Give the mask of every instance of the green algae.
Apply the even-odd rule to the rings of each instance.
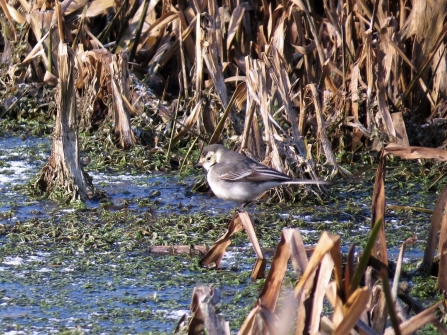
[[[48,330],[49,325],[57,327],[61,331],[70,331],[62,322],[51,322],[52,319],[68,320],[68,314],[73,320],[69,329],[77,326],[94,332],[139,333],[154,331],[168,333],[175,327],[176,319],[168,317],[170,311],[187,311],[193,286],[202,285],[214,285],[222,290],[224,300],[221,311],[225,319],[230,321],[230,329],[238,329],[260,292],[263,281],[252,284],[249,279],[251,267],[254,263],[254,254],[248,247],[248,237],[243,233],[237,234],[232,242],[234,258],[223,270],[207,270],[198,266],[199,254],[159,255],[149,253],[152,246],[189,245],[210,245],[222,235],[234,213],[211,216],[205,213],[160,215],[154,214],[151,202],[142,198],[135,201],[140,208],[112,210],[106,207],[77,209],[70,212],[57,211],[48,219],[32,219],[1,227],[0,234],[4,238],[0,250],[3,260],[16,256],[26,260],[19,265],[11,266],[17,278],[10,279],[10,271],[0,271],[0,284],[28,288],[35,293],[28,292],[12,298],[8,304],[24,308],[31,306],[40,311],[41,317],[25,315],[19,320],[35,329]],[[327,206],[314,206],[308,198],[300,206],[279,204],[264,204],[248,207],[255,214],[255,229],[262,247],[274,249],[279,241],[282,228],[301,227],[305,244],[315,244],[323,230],[334,232],[344,231],[344,242],[357,242],[361,248],[368,233],[368,211],[363,204],[350,199],[346,202],[339,200],[333,208],[329,198]],[[389,240],[390,245],[398,245],[400,240],[407,237],[405,232],[401,235],[392,233],[397,241]],[[17,321],[6,319],[5,329],[13,329]],[[428,215],[422,212],[420,226],[427,222]],[[32,262],[27,262],[27,257],[46,255]],[[75,299],[76,295],[83,296],[83,304]],[[294,278],[290,270],[288,282],[293,282]],[[359,225],[365,226],[364,232],[358,232]],[[69,288],[77,284],[76,294]],[[40,292],[42,286],[47,287],[49,291]],[[386,228],[392,231],[394,226],[390,224]],[[86,298],[95,302],[85,303]],[[68,309],[65,301],[71,301]]]
[[[199,284],[226,286],[223,290],[228,306],[241,306],[241,296],[236,296],[233,303],[233,292],[241,290],[241,285],[249,282],[249,271],[233,270],[211,271],[198,267],[198,255],[154,255],[149,252],[149,246],[178,243],[182,239],[188,241],[187,235],[194,236],[203,229],[203,214],[192,217],[172,216],[157,220],[149,213],[141,215],[122,210],[111,212],[100,209],[89,211],[80,210],[47,220],[32,220],[16,224],[12,227],[2,227],[1,234],[6,238],[0,248],[3,260],[20,257],[20,264],[8,265],[8,271],[0,271],[0,282],[2,287],[12,286],[22,292],[8,300],[8,306],[24,310],[28,308],[40,310],[33,317],[22,311],[20,321],[42,331],[58,323],[49,320],[70,317],[76,318],[74,324],[94,331],[125,333],[124,329],[133,333],[140,333],[148,327],[167,332],[175,326],[175,320],[165,318],[170,311],[181,310],[185,312],[188,308],[192,288]],[[216,229],[209,233],[209,240],[197,237],[199,242],[212,242],[223,230]],[[3,319],[3,329],[13,329],[17,319]],[[92,296],[96,302],[84,304],[76,301],[76,294],[85,300]],[[250,300],[245,301],[246,307],[255,301],[256,291]],[[152,231],[152,235],[148,237],[141,234],[142,230]],[[239,309],[227,308],[227,317]],[[118,331],[115,326],[126,323],[126,327]],[[77,284],[77,293],[69,288]],[[66,301],[73,302],[67,307]],[[90,325],[86,326],[87,318]],[[134,323],[134,328],[128,326]]]
[[[220,310],[232,330],[238,329],[260,292],[263,280],[253,284],[249,279],[255,256],[244,233],[238,233],[233,239],[229,254],[225,256],[222,270],[203,269],[197,264],[201,256],[195,253],[178,255],[151,254],[151,246],[192,245],[210,245],[222,235],[235,212],[230,210],[223,214],[210,214],[208,206],[198,209],[182,203],[191,193],[185,193],[183,198],[172,198],[170,202],[159,202],[164,190],[157,189],[161,182],[150,184],[148,194],[102,202],[96,207],[81,203],[64,206],[53,206],[44,218],[36,213],[33,218],[0,225],[0,297],[6,304],[2,330],[22,329],[25,333],[58,331],[67,333],[85,330],[94,333],[170,333],[183,313],[188,310],[193,287],[199,285],[214,285],[222,290],[223,302]],[[340,234],[345,250],[351,242],[362,248],[369,233],[371,196],[375,173],[374,166],[358,165],[351,170],[359,170],[360,182],[341,182],[331,187],[327,196],[317,197],[305,188],[293,189],[293,196],[298,202],[267,202],[251,205],[247,209],[255,218],[255,229],[262,247],[269,252],[269,260],[279,240],[283,228],[300,228],[306,245],[315,244],[324,230]],[[433,208],[435,196],[426,165],[392,160],[388,169],[385,187],[388,204]],[[388,210],[386,214],[387,242],[391,253],[396,252],[406,238],[417,232],[420,243],[408,248],[408,252],[420,257],[430,218],[430,214],[409,210]],[[134,168],[130,156],[124,159],[119,171],[132,167],[131,175],[147,172]],[[13,217],[17,212],[18,200],[7,203],[13,208],[2,213],[4,218]],[[432,289],[420,295],[420,299],[430,301],[437,299],[437,292]],[[182,174],[175,183],[186,189],[192,187]],[[291,287],[296,280],[290,270],[284,286]],[[203,171],[189,169],[188,173],[199,174],[203,180]],[[30,151],[34,158],[40,159],[39,150]],[[13,186],[26,195],[26,186]],[[110,173],[113,169],[104,164],[104,171]],[[87,167],[94,172],[94,164]],[[152,163],[145,163],[149,169]],[[101,185],[107,187],[107,181]]]

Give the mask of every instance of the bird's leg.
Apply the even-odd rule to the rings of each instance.
[[[248,201],[247,201],[240,206],[237,211],[239,212],[244,211],[244,210],[248,205],[252,203],[252,200]]]

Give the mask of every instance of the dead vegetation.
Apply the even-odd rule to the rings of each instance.
[[[372,231],[367,246],[355,263],[355,248],[351,247],[346,259],[346,264],[343,264],[339,236],[323,233],[309,260],[300,233],[298,229],[284,229],[261,293],[240,329],[238,334],[348,334],[412,334],[428,323],[432,323],[442,335],[447,333],[447,328],[439,321],[440,315],[445,315],[445,300],[424,309],[399,285],[405,246],[414,243],[415,239],[411,237],[403,243],[392,281],[388,278],[388,268],[384,267],[378,271],[372,266],[368,266],[368,260],[381,226],[380,219]],[[212,287],[199,287],[194,290],[191,306],[191,317],[186,323],[184,318],[177,328],[177,333],[202,334],[204,330],[211,334],[230,334],[230,327],[217,313],[220,296],[219,290]],[[296,276],[299,280],[292,292],[285,290],[281,290],[289,259],[290,259]],[[324,302],[331,304],[332,313],[323,312]],[[282,298],[279,308],[277,308],[281,292]],[[410,317],[410,312],[416,314]]]
[[[13,3],[3,2],[3,61],[9,62],[8,84],[32,81],[54,83],[58,76],[57,52],[60,39],[58,30],[65,32],[65,39],[76,53],[78,99],[86,99],[99,120],[114,119],[115,144],[128,149],[138,140],[129,127],[129,118],[147,113],[148,98],[136,97],[129,86],[129,76],[135,75],[164,97],[185,101],[169,111],[164,107],[157,111],[169,126],[175,118],[174,139],[186,143],[196,139],[210,143],[235,137],[237,147],[250,153],[261,160],[268,160],[275,167],[314,177],[316,172],[314,164],[322,155],[334,174],[350,175],[338,165],[333,152],[341,149],[358,150],[374,141],[372,148],[376,150],[391,142],[408,144],[407,133],[424,132],[420,125],[424,123],[433,131],[442,131],[445,114],[446,89],[443,80],[446,69],[444,12],[446,1],[439,3],[417,1],[410,5],[405,2],[327,2],[306,3],[302,1],[242,3],[207,1],[176,2],[162,1],[126,1],[119,3],[112,1],[66,1],[61,4],[62,27],[56,22],[53,3],[20,1]],[[410,144],[425,145],[424,136],[420,134]],[[113,71],[111,57],[119,57]],[[151,101],[151,108],[158,109],[157,101]],[[127,74],[126,57],[132,73]],[[439,137],[435,145],[444,145]],[[81,113],[93,113],[86,108]],[[17,24],[25,25],[18,30]]]
[[[308,250],[304,245],[298,229],[284,229],[262,291],[238,333],[239,334],[411,334],[420,329],[428,323],[432,323],[441,334],[447,334],[447,328],[439,321],[445,317],[445,299],[425,309],[404,289],[400,282],[405,247],[418,241],[416,236],[409,237],[403,244],[394,268],[392,281],[388,276],[390,271],[385,230],[385,179],[387,155],[393,154],[404,159],[433,159],[445,162],[447,156],[446,151],[441,149],[402,146],[397,144],[389,144],[382,152],[377,170],[372,201],[371,235],[366,246],[359,256],[355,256],[355,246],[351,247],[343,262],[340,247],[340,236],[323,233],[309,260],[307,256]],[[419,270],[426,273],[437,274],[437,288],[445,294],[447,285],[445,248],[446,242],[446,187],[439,197],[433,213],[423,262]],[[191,320],[184,326],[189,334],[199,334],[203,327],[210,333],[231,334],[227,324],[216,315],[217,293],[214,289],[200,288],[193,293],[192,314]],[[213,262],[218,268],[233,234],[245,229],[258,257],[252,275],[253,280],[261,277],[266,263],[253,232],[252,222],[246,213],[239,213],[229,225],[227,232],[215,243],[201,260],[201,264],[207,266]],[[289,258],[298,282],[293,293],[282,292],[284,296],[279,312],[276,309]],[[437,273],[432,270],[436,244],[439,256]],[[326,300],[332,307],[332,314],[323,314],[323,305]],[[437,243],[437,236],[440,229],[441,233]],[[203,296],[197,292],[208,292]]]
[[[66,1],[60,3],[21,0],[8,2],[0,0],[2,12],[2,62],[9,65],[3,69],[1,88],[16,100],[5,97],[1,116],[12,116],[16,103],[28,90],[16,89],[24,84],[46,83],[39,88],[58,85],[58,109],[52,156],[42,172],[38,186],[47,193],[56,189],[71,192],[73,200],[91,198],[96,191],[79,165],[77,128],[96,130],[101,122],[112,121],[114,130],[109,140],[121,149],[129,149],[146,137],[131,127],[132,119],[140,122],[137,127],[152,123],[154,145],[166,149],[168,159],[172,146],[180,144],[188,147],[224,141],[243,152],[280,170],[316,178],[323,161],[332,174],[350,178],[350,173],[338,164],[335,153],[346,150],[355,153],[366,148],[381,152],[372,205],[373,238],[369,250],[364,251],[364,260],[354,265],[352,250],[342,270],[338,237],[325,234],[309,262],[302,254],[298,231],[285,231],[259,300],[243,325],[240,334],[283,333],[356,333],[408,334],[432,320],[443,334],[447,331],[432,318],[440,303],[409,319],[402,315],[397,295],[398,271],[391,290],[385,269],[388,265],[385,231],[385,188],[386,156],[390,154],[407,159],[432,159],[445,161],[446,75],[446,1],[338,1],[304,2],[300,0],[247,2],[126,0]],[[423,268],[427,271],[431,266],[436,244],[440,254],[444,255],[446,237],[444,208],[446,193],[444,188],[433,215]],[[300,279],[282,315],[274,314],[281,282],[289,257]],[[204,290],[195,293],[193,313],[197,317],[213,313],[206,303],[213,297]],[[225,333],[229,329],[218,317],[210,324],[206,319],[195,323],[193,328],[200,332],[203,323],[209,332],[213,324]],[[324,293],[333,307],[332,320],[321,315]],[[232,233],[242,228],[239,222],[220,242],[227,244]],[[161,99],[145,92],[143,84],[148,84]],[[439,276],[438,287],[446,291],[445,275]],[[446,272],[445,258],[441,257],[439,273]],[[374,266],[365,272],[366,260],[371,257]],[[385,328],[388,313],[393,327]],[[157,117],[155,125],[148,116],[149,112]],[[218,265],[220,254],[211,259]],[[366,285],[359,287],[363,275]],[[435,240],[441,228],[439,244]],[[440,147],[432,150],[424,145]]]

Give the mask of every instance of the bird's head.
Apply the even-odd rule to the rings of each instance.
[[[215,164],[220,162],[220,158],[222,154],[226,149],[222,145],[214,144],[215,145],[210,145],[205,147],[202,152],[200,157],[199,160],[195,166],[200,166],[204,167],[207,171]]]

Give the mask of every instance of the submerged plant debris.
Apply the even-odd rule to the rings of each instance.
[[[262,290],[262,280],[254,284],[249,281],[254,256],[244,231],[234,236],[219,270],[201,269],[199,252],[222,236],[237,207],[195,190],[207,190],[203,173],[191,169],[203,145],[218,142],[296,177],[333,179],[337,182],[326,195],[305,187],[272,190],[261,202],[249,206],[262,250],[270,256],[285,228],[299,228],[305,245],[313,245],[328,231],[342,236],[341,252],[347,254],[352,242],[362,249],[373,224],[384,223],[371,255],[387,265],[387,258],[394,259],[403,241],[416,241],[406,250],[408,270],[421,258],[425,245],[433,246],[424,256],[425,276],[431,266],[441,218],[440,250],[447,240],[447,217],[440,210],[447,195],[447,186],[442,192],[439,184],[445,180],[447,99],[445,37],[447,0],[428,2],[423,0],[382,2],[224,1],[17,1],[1,1],[0,78],[0,190],[0,330],[6,333],[171,333],[188,308],[193,286],[214,284],[223,294],[222,316],[237,330]],[[426,289],[418,276],[416,287],[425,304],[438,299],[431,282]],[[184,254],[156,254],[153,247],[187,246],[192,252]],[[440,262],[437,288],[447,288],[447,261],[445,257]],[[296,278],[287,270],[285,291],[295,286]],[[395,157],[384,157],[384,151],[419,161],[405,162]],[[386,271],[381,271],[384,291],[388,282]],[[430,210],[434,210],[433,220],[429,230]],[[45,165],[40,180],[36,173]],[[339,298],[349,297],[355,287]],[[22,139],[8,137],[19,132]],[[353,265],[351,253],[347,263]]]
[[[47,200],[36,201],[28,192],[27,184],[49,154],[49,140],[29,137],[25,139],[10,137],[1,139],[1,151],[0,186],[4,195],[0,204],[0,304],[1,332],[20,331],[24,333],[54,333],[78,329],[94,333],[172,333],[183,314],[188,314],[192,290],[197,285],[213,285],[221,290],[223,298],[221,313],[225,320],[230,321],[231,329],[238,329],[260,292],[264,280],[252,284],[250,276],[256,257],[244,232],[236,234],[219,270],[208,270],[198,266],[201,255],[196,252],[178,255],[150,253],[152,246],[191,245],[211,245],[222,235],[233,215],[237,204],[223,201],[207,194],[191,193],[196,177],[181,177],[176,174],[96,172],[89,171],[99,186],[107,191],[110,197],[108,201],[66,205]],[[323,231],[341,234],[344,253],[352,242],[362,249],[370,228],[370,196],[373,184],[374,168],[368,168],[361,173],[362,182],[334,185],[330,195],[319,200],[310,193],[300,192],[301,201],[294,204],[257,203],[247,209],[255,218],[255,230],[262,248],[269,258],[267,269],[283,228],[299,228],[305,245],[315,245]],[[395,160],[387,176],[388,204],[396,206],[412,203],[412,210],[387,210],[387,231],[390,259],[394,258],[402,241],[416,233],[420,241],[407,251],[408,265],[420,259],[430,215],[416,209],[433,207],[436,194],[426,189],[431,185],[423,175],[424,169],[421,165]],[[436,291],[424,294],[425,302],[436,298]],[[285,287],[295,282],[291,269]]]

